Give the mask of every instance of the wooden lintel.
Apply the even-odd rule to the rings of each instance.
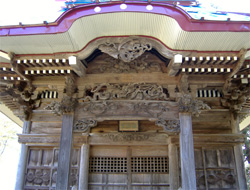
[[[189,75],[189,83],[192,84],[212,84],[214,85],[219,84],[221,85],[225,83],[225,77],[222,75],[212,75],[214,76],[208,75]]]
[[[240,134],[212,134],[208,135],[202,134],[193,134],[194,143],[195,147],[197,145],[201,145],[206,144],[204,145],[213,144],[225,144],[223,145],[230,144],[235,144],[244,143],[244,135]],[[170,143],[177,144],[179,144],[179,137],[177,136],[173,136],[175,137],[171,137]]]
[[[134,83],[135,81],[138,83],[148,83],[167,84],[177,84],[177,78],[168,76],[166,73],[149,73],[151,74],[145,73],[140,73],[140,75],[137,73],[133,73],[115,74],[106,73],[102,74],[93,74],[87,75],[83,78],[79,78],[77,81],[77,86],[81,86],[82,84],[86,85],[93,84],[100,84],[104,83],[104,80],[107,83]]]
[[[48,145],[46,146],[53,145],[57,145],[57,147],[60,143],[60,134],[46,135],[48,134],[18,134],[18,142],[22,144],[34,144],[38,146],[41,145]],[[86,143],[87,141],[87,136],[78,135],[74,135],[74,145],[81,145]]]
[[[168,135],[165,133],[160,134],[158,133],[132,133],[127,132],[123,133],[110,133],[94,134],[90,134],[89,140],[89,144],[92,145],[167,145],[168,143]]]

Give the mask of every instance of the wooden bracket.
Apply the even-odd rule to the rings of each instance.
[[[245,55],[247,52],[247,50],[245,49],[241,49],[239,53],[239,59],[237,63],[235,65],[232,72],[226,76],[226,81],[223,87],[224,91],[227,91],[230,86],[231,82],[231,78],[240,70],[244,63],[245,59]]]
[[[175,55],[174,57],[170,62],[168,66],[168,68],[167,72],[168,76],[176,76],[176,75],[179,71],[182,64],[182,55]]]
[[[74,72],[80,77],[82,77],[86,75],[86,68],[80,60],[75,56],[71,56],[67,59],[69,59],[69,64],[73,69]]]

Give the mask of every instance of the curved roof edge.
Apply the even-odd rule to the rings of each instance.
[[[84,5],[78,6],[71,9],[62,14],[54,23],[43,24],[37,25],[29,25],[7,26],[0,27],[0,36],[11,36],[30,35],[53,34],[62,33],[68,31],[71,26],[77,19],[98,14],[106,14],[118,12],[135,12],[157,14],[164,15],[172,18],[176,20],[180,26],[184,31],[193,32],[250,32],[250,22],[244,21],[218,21],[198,20],[192,19],[190,15],[180,8],[170,4],[162,3],[151,3],[153,10],[147,10],[146,8],[147,2],[127,2],[126,0],[127,7],[124,11],[120,7],[120,2],[111,3],[107,2],[107,3]],[[97,6],[101,7],[101,11],[97,13],[93,10]]]

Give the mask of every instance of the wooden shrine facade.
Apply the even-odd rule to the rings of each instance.
[[[70,189],[74,190],[97,189],[135,189],[200,189],[247,189],[241,146],[245,137],[239,133],[239,123],[249,114],[250,98],[249,76],[250,64],[247,44],[238,44],[238,50],[216,50],[212,51],[213,45],[205,47],[201,43],[197,50],[181,48],[170,48],[173,39],[166,42],[151,36],[139,35],[114,35],[100,34],[101,37],[91,40],[80,50],[67,50],[68,42],[61,40],[49,41],[56,50],[60,46],[63,50],[52,53],[43,53],[46,45],[40,40],[49,36],[33,33],[28,26],[25,35],[16,36],[9,31],[10,37],[3,36],[3,42],[7,44],[3,54],[8,61],[0,63],[0,98],[3,103],[24,121],[23,133],[18,135],[22,147],[16,189],[36,190],[45,189]],[[30,53],[19,53],[25,49],[9,50],[13,35],[20,41],[27,36],[38,40],[41,50],[40,54],[35,52],[40,48],[31,45]],[[79,17],[71,27],[74,32],[69,32],[75,44],[84,39],[74,37],[78,35],[75,28],[80,21],[91,18],[91,13],[89,17]],[[191,47],[190,39],[187,35],[186,41],[179,37],[176,41]],[[79,8],[68,12],[58,24],[68,21],[65,17],[75,11],[85,12]],[[183,14],[174,6],[168,4],[168,9]],[[240,35],[249,35],[249,31],[241,31]],[[63,33],[54,34],[55,39]],[[179,23],[181,18],[173,16]],[[189,21],[195,28],[197,23]],[[55,25],[45,27],[52,30]],[[234,29],[229,27],[227,35]],[[28,41],[22,48],[28,48]],[[87,38],[91,35],[83,31]]]

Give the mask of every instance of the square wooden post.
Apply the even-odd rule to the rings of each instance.
[[[72,113],[66,113],[68,114],[63,114],[62,123],[61,136],[60,141],[60,145],[58,159],[57,179],[56,180],[56,190],[67,190],[69,187],[69,181],[71,165],[71,157],[72,143],[73,137],[72,139],[73,130],[73,126],[74,114]]]
[[[180,123],[180,146],[181,172],[182,186],[182,190],[196,190],[196,176],[195,169],[194,148],[193,139],[192,126],[192,122],[191,113],[187,112],[182,112],[184,113],[179,113]]]

